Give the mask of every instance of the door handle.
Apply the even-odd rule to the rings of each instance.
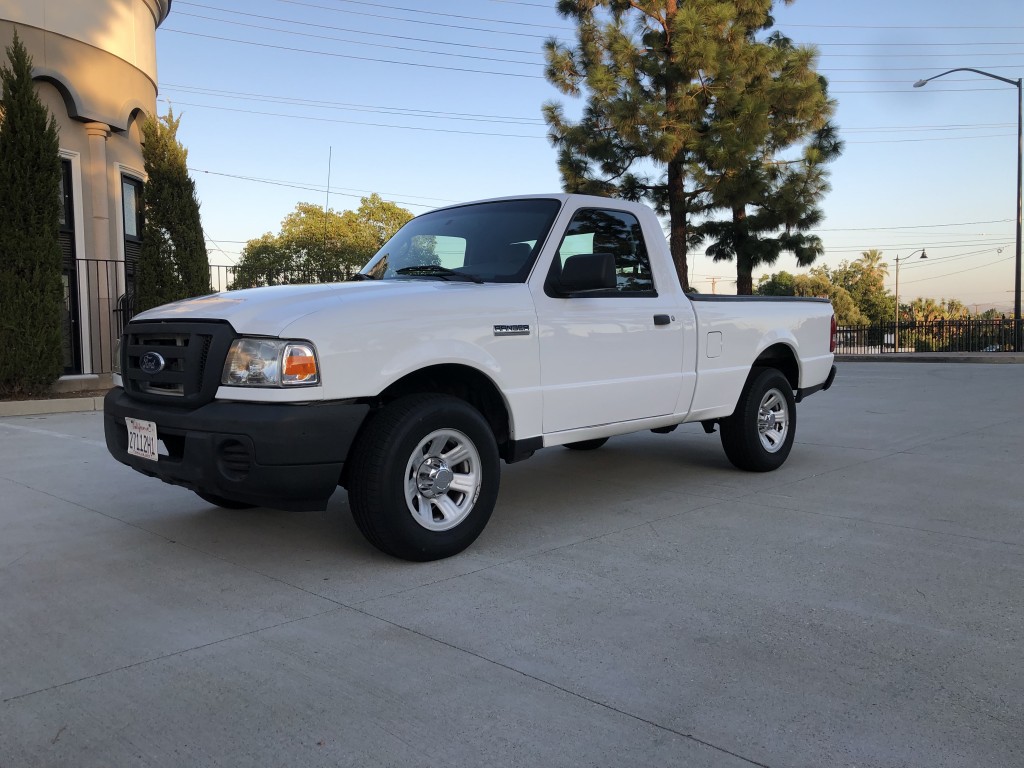
[[[672,319],[670,315],[664,314],[658,314],[653,316],[655,326],[662,326],[669,325]]]

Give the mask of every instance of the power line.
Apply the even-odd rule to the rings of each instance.
[[[402,116],[486,122],[544,125],[544,119],[521,116],[468,113],[417,109],[410,107],[398,107],[314,99],[291,96],[209,88],[172,83],[160,83],[161,91],[167,90],[229,98],[240,98],[299,106],[309,106],[398,115]],[[905,125],[841,127],[841,133],[867,132],[926,131],[947,131],[1004,128],[1012,127],[1011,123],[952,124],[911,126]],[[995,223],[991,222],[974,222],[979,223]],[[944,224],[934,226],[950,226]]]
[[[953,222],[935,224],[903,225],[887,227],[837,228],[816,228],[813,232],[883,231],[907,229],[920,229],[1009,223],[1009,219]],[[259,177],[216,171],[189,166],[189,171],[199,173],[273,185],[303,189],[309,191],[321,192],[326,191],[324,185]],[[361,197],[376,192],[371,190],[331,187],[330,194],[348,197]],[[843,249],[829,249],[829,253],[852,252],[884,248],[904,248],[908,244],[883,244],[866,247]],[[440,203],[457,203],[463,201],[443,198],[416,196],[405,193],[377,192],[382,195],[395,195]],[[984,241],[936,241],[923,243],[928,247],[952,247],[973,243],[979,244]],[[393,202],[420,207],[428,207],[424,204],[393,199]],[[984,250],[970,253],[983,253],[993,249],[989,248]],[[247,242],[222,240],[227,243]],[[938,259],[947,259],[952,257],[938,257]]]
[[[546,136],[465,130],[450,128],[437,128],[422,126],[399,125],[340,119],[334,118],[271,112],[189,102],[171,101],[161,98],[164,103],[245,114],[354,125],[372,127],[454,134],[546,140]],[[987,134],[976,136],[939,137],[907,139],[847,141],[848,144],[868,144],[972,140],[1009,136],[1011,134]]]
[[[466,135],[487,136],[509,138],[542,139],[545,137],[532,135],[463,130],[451,128],[437,128],[421,126],[408,126],[348,120],[336,118],[269,112],[228,107],[175,101],[177,105],[254,115],[278,117],[293,119],[364,126],[371,127]],[[171,104],[167,99],[161,97],[160,101]]]
[[[951,261],[956,261],[988,253],[994,253],[1001,254],[1011,243],[1005,243],[1001,245],[962,253],[936,257],[931,255],[927,260],[916,259],[901,268],[904,270],[934,266],[938,263],[944,264]]]
[[[490,0],[493,2],[498,2],[517,5],[550,9],[550,3],[525,2],[524,0]]]
[[[478,60],[534,66],[538,66],[539,62],[528,62],[510,59],[449,52],[436,51],[419,48],[413,48],[403,45],[389,45],[377,42],[367,42],[305,32],[289,30],[237,21],[222,19],[184,12],[178,12],[175,17],[184,16],[265,31],[342,43],[405,51],[415,53],[423,53]]]
[[[388,34],[302,21],[248,12],[184,0],[178,0],[177,4],[217,11],[224,13],[292,24],[373,36],[415,41],[441,45],[457,46],[537,55],[538,50],[511,49]],[[862,43],[802,42],[798,44],[817,47],[852,46],[869,47],[885,46],[898,47],[920,47],[969,46],[982,47],[1020,45],[1020,42],[958,42],[938,43],[898,42]],[[493,23],[531,26],[569,31],[571,28],[558,26],[484,18],[405,8],[400,11],[482,21]],[[324,10],[418,24],[430,23],[421,20],[375,14],[364,14],[296,0],[278,0],[278,2]],[[958,56],[965,55],[961,52],[946,54],[872,54],[834,54],[824,53],[819,55],[826,57],[845,57],[872,58]],[[438,26],[505,34],[510,34],[499,30],[483,30],[478,28],[455,25],[434,24]],[[973,55],[990,56],[1003,56],[1024,55],[1023,50],[1018,52],[998,53],[981,52]],[[363,6],[388,7],[381,4],[363,2],[355,0],[336,0]],[[228,20],[183,13],[177,14],[231,23],[239,23]]]
[[[917,66],[913,67],[830,67],[823,67],[821,71],[899,71],[918,72],[922,67]],[[1009,65],[991,65],[986,67],[988,69],[1019,69],[1019,66]]]
[[[349,15],[354,15],[410,23],[479,32],[542,39],[546,39],[551,36],[520,32],[490,29],[422,20],[416,20],[405,18],[330,7],[297,0],[277,0],[277,2],[306,7],[314,8]]]
[[[906,281],[907,284],[948,277],[989,267],[1012,260],[1015,258],[1012,254],[1009,257],[985,264],[954,272]]]
[[[991,123],[987,124],[980,123],[976,124],[956,124],[942,125],[908,126],[868,127],[841,127],[842,133],[879,132],[914,131],[920,132],[927,131],[949,131],[983,129],[1006,128],[1014,127],[1012,123]]]
[[[172,85],[163,85],[162,90],[180,91],[194,95],[261,102],[291,106],[361,112],[440,120],[450,120],[504,124],[515,124],[544,127],[543,118],[518,118],[510,116],[491,116],[463,113],[451,113],[439,114],[421,110],[356,104],[271,95]],[[1011,124],[980,124],[978,125],[866,127],[862,128],[842,128],[843,133],[863,132],[868,133],[941,131],[945,132],[1006,127]],[[901,139],[897,141],[920,141],[947,138],[987,138],[1009,134],[985,134],[977,136],[947,137],[936,137],[921,139]],[[893,140],[860,141],[854,140],[848,143],[878,143]],[[218,108],[214,105],[193,105]]]
[[[176,29],[160,27],[161,31],[241,44],[258,47],[294,52],[313,54],[338,58],[415,67],[470,73],[534,79],[543,79],[543,75],[533,75],[462,68],[428,64],[417,62],[407,62],[337,53],[312,50],[255,42]]]
[[[472,113],[445,112],[440,114],[433,110],[428,110],[316,100],[285,96],[213,89],[171,84],[161,84],[161,90],[180,91],[194,95],[234,98],[297,106],[305,106],[367,112],[409,117],[517,124],[544,126],[543,118],[530,118]]]
[[[819,228],[815,230],[819,232],[826,231],[882,231],[889,230],[910,229],[933,228],[956,226],[970,226],[988,224],[995,224],[1008,223],[1012,221],[1011,219],[1002,219],[1000,220],[988,220],[968,222],[943,223],[919,225],[901,225],[889,227],[836,228]]]
[[[234,260],[220,245],[220,243],[209,236],[205,229],[203,229],[203,232],[205,240],[212,243],[216,246],[216,250],[218,251],[227,258],[234,264]],[[232,241],[222,241],[225,242],[234,242]]]
[[[223,177],[252,182],[316,192],[325,192],[325,185],[274,179],[216,171],[188,166],[190,172]],[[330,191],[333,195],[345,197],[360,198],[370,194],[377,194],[390,196],[395,193],[332,187]],[[435,203],[456,203],[461,201],[441,198],[417,196],[401,193],[401,196],[415,199],[431,201]],[[417,207],[433,207],[427,204],[393,199],[389,202]],[[248,241],[231,241],[225,240],[221,242],[235,243]]]
[[[352,5],[376,7],[428,15],[491,23],[505,24],[550,29],[569,30],[573,28],[562,25],[554,25],[484,18],[434,11],[428,11],[411,8],[400,8],[396,9],[392,6],[386,5],[365,0],[335,0],[335,2]],[[293,0],[277,0],[281,2],[290,2]]]
[[[831,47],[835,46],[850,47],[856,46],[863,47],[877,47],[881,46],[898,47],[926,47],[933,48],[938,47],[957,46],[961,47],[968,46],[979,47],[1021,45],[1020,41],[1000,42],[981,41],[977,42],[943,42],[939,43],[929,42],[873,42],[869,43],[855,42],[797,42],[793,43],[799,45],[808,45],[818,47]]]
[[[373,105],[304,98],[289,96],[207,88],[169,83],[160,85],[162,90],[179,91],[200,95],[242,99],[299,106],[305,106],[396,115],[410,117],[451,120],[465,120],[473,122],[491,122],[543,126],[543,119],[508,115],[491,115],[476,113],[446,112],[439,114],[434,110],[425,110],[407,107],[395,107],[383,105]],[[978,124],[912,125],[842,127],[841,133],[873,132],[877,133],[910,131],[914,132],[970,130],[979,130],[1012,127],[1009,123]]]
[[[257,110],[246,110],[213,104],[202,104],[191,101],[171,101],[166,98],[159,99],[169,104],[177,103],[182,106],[194,106],[202,110],[216,110],[220,112],[232,112],[244,115],[259,115],[263,117],[286,118],[293,120],[309,120],[319,123],[339,123],[343,125],[358,125],[374,128],[393,128],[397,130],[416,131],[428,131],[434,133],[455,133],[473,136],[493,136],[505,138],[526,138],[547,140],[547,136],[532,135],[524,133],[500,133],[493,131],[468,131],[455,128],[433,128],[415,125],[396,125],[389,123],[374,123],[357,120],[343,120],[339,118],[324,118],[311,115],[290,115],[278,112],[264,112]],[[846,141],[851,144],[876,144],[930,141],[950,141],[1000,137],[1012,135],[1008,133],[993,133],[976,136],[937,136],[929,138],[906,138],[859,140]]]
[[[418,117],[430,117],[442,119],[465,119],[484,122],[505,122],[544,125],[543,118],[519,116],[453,112],[445,111],[441,114],[434,110],[332,101],[291,96],[209,88],[170,83],[161,83],[161,90],[181,91],[201,95],[210,95],[219,97],[242,98],[301,106],[328,107]],[[1010,123],[981,123],[977,124],[953,124],[910,126],[906,125],[841,127],[843,133],[861,132],[932,131],[946,131],[1003,128],[1013,127]]]
[[[1014,29],[1024,29],[1024,26],[1003,25],[999,26],[957,25],[869,25],[847,24],[812,24],[786,23],[784,27],[831,29],[870,29],[875,30],[882,29],[889,30],[893,29],[910,30],[998,30],[1002,31]]]
[[[957,52],[953,53],[890,53],[876,54],[854,53],[818,53],[819,58],[870,58],[881,59],[904,58],[940,58],[963,57],[965,52]],[[1019,56],[1024,55],[1024,51],[1016,51],[1012,52],[990,52],[970,54],[975,57],[996,57]]]
[[[176,6],[184,5],[218,11],[229,14],[280,22],[301,26],[307,26],[362,35],[417,42],[423,42],[438,45],[496,51],[510,53],[537,54],[536,49],[518,49],[445,41],[433,39],[366,31],[324,24],[320,22],[309,22],[251,13],[237,10],[189,2],[185,0],[176,0]],[[179,11],[174,16],[182,15]]]
[[[871,144],[894,143],[911,143],[937,141],[948,141],[971,140],[1006,137],[1015,135],[1007,132],[1007,134],[989,134],[970,136],[950,136],[919,138],[895,139],[859,140],[848,140],[844,143],[851,144]]]
[[[995,243],[983,240],[937,240],[931,241],[924,239],[919,239],[914,243],[896,243],[874,244],[867,246],[848,246],[840,248],[830,248],[826,250],[831,254],[844,253],[857,253],[868,250],[895,249],[905,249],[914,245],[924,246],[928,248],[946,248],[984,245],[990,248],[1005,247],[1005,243]]]
[[[845,95],[858,94],[898,94],[902,96],[912,93],[923,93],[920,91],[913,91],[894,88],[889,89],[851,90],[839,90],[829,89],[829,95],[834,95],[841,94]],[[962,88],[939,88],[931,89],[929,93],[968,93],[997,92],[995,91],[1005,92],[1006,88],[996,87]],[[995,69],[995,67],[989,67],[989,69]]]

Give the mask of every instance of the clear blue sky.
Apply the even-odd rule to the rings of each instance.
[[[174,0],[171,14],[157,33],[161,113],[169,101],[183,117],[179,138],[188,149],[213,263],[232,263],[247,239],[278,230],[281,219],[301,201],[325,204],[329,173],[331,208],[356,208],[360,196],[376,192],[418,213],[450,202],[561,189],[553,152],[539,110],[545,100],[561,100],[572,115],[580,108],[543,80],[541,44],[549,35],[572,41],[573,29],[554,12],[554,0],[419,0],[414,3],[349,0]],[[829,78],[846,152],[831,168],[832,191],[824,201],[824,263],[835,265],[872,247],[882,250],[894,278],[893,258],[926,247],[929,259],[900,263],[900,300],[918,296],[955,297],[972,306],[1012,309],[1017,114],[1016,89],[994,80],[960,72],[914,90],[912,82],[955,67],[973,67],[1014,79],[1024,75],[1024,3],[1014,0],[938,4],[921,0],[845,3],[802,0],[776,9],[777,28],[798,42],[819,47],[819,70]],[[695,288],[734,293],[735,266],[692,254]],[[793,259],[784,255],[772,270],[797,271]]]

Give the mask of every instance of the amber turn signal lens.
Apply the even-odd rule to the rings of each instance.
[[[314,356],[300,355],[290,355],[284,358],[284,374],[288,376],[294,376],[300,378],[304,378],[317,374],[316,362]]]

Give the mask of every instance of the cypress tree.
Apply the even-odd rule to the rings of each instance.
[[[187,151],[177,139],[177,130],[181,119],[170,110],[166,116],[147,119],[142,126],[144,167],[147,177],[143,195],[145,216],[141,252],[137,268],[136,309],[141,310],[189,297],[206,294],[211,291],[209,267],[194,181],[189,177],[187,167]]]
[[[60,202],[59,191],[61,172],[57,123],[37,96],[32,79],[32,60],[16,32],[11,46],[6,49],[9,64],[0,67],[2,94],[0,98],[0,351],[0,394],[17,396],[42,393],[62,374],[60,321],[63,299],[59,237]]]

